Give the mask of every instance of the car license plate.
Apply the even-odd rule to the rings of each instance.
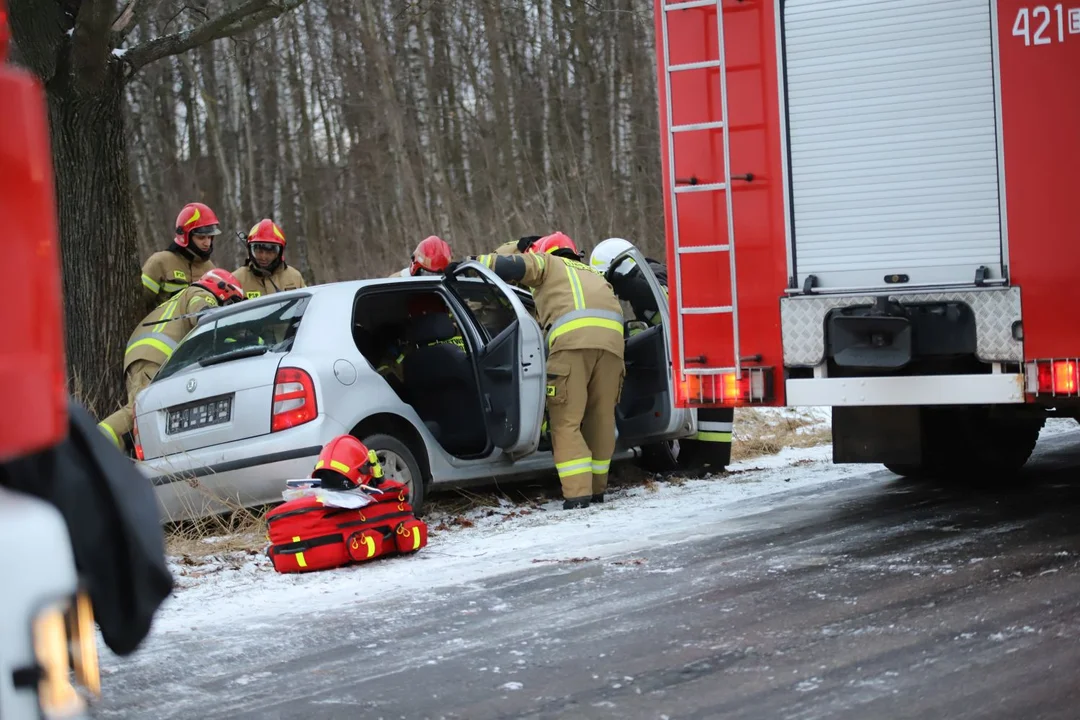
[[[186,432],[192,430],[226,423],[231,420],[231,413],[233,396],[229,395],[210,399],[193,404],[175,408],[169,410],[167,420],[166,434],[172,434]]]

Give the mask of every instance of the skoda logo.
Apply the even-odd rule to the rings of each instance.
[[[197,387],[197,380],[194,378],[192,378],[187,381],[186,388],[189,393],[193,393]]]

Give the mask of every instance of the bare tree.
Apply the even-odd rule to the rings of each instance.
[[[101,415],[122,400],[117,368],[121,365],[126,340],[139,316],[138,286],[139,265],[136,247],[137,218],[128,161],[129,137],[124,117],[125,88],[136,73],[162,59],[180,55],[219,39],[240,35],[301,5],[306,0],[249,0],[195,3],[197,21],[177,21],[181,29],[145,39],[129,49],[122,47],[131,33],[147,26],[144,19],[160,5],[153,0],[128,0],[119,7],[116,0],[11,0],[9,9],[15,47],[14,60],[39,76],[46,87],[52,138],[63,264],[69,372],[93,410]],[[153,111],[139,114],[142,120],[153,120]]]

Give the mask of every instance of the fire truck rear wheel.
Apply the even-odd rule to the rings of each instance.
[[[971,483],[984,484],[998,480],[1011,480],[1028,460],[1037,442],[1044,420],[1038,417],[1003,414],[982,406],[967,407],[925,408],[923,434],[924,458],[921,463],[907,463],[885,464],[890,471],[906,477],[927,477],[959,484]]]
[[[927,474],[925,469],[922,465],[916,464],[906,464],[884,463],[885,467],[891,472],[899,476],[913,478],[921,477]]]

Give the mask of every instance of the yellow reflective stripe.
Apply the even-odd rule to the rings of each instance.
[[[171,293],[179,291],[187,287],[188,285],[187,283],[165,282],[162,288],[167,292]]]
[[[307,567],[306,559],[305,558],[303,552],[301,552],[296,554],[296,557],[299,567]],[[301,538],[298,536],[293,536],[292,541],[295,542],[300,542]]]
[[[161,288],[160,284],[152,278],[144,273],[142,276],[142,284],[153,293],[156,294],[160,292]]]
[[[728,432],[713,432],[699,431],[692,439],[704,442],[717,442],[732,443],[732,433]]]
[[[536,260],[538,268],[541,272],[545,271],[546,269],[547,258],[543,255],[538,255],[534,254],[533,256]]]
[[[365,535],[362,538],[366,548],[366,556],[369,558],[373,557],[375,553],[375,545],[373,537]]]
[[[319,459],[316,464],[316,465],[314,469],[316,470],[320,469],[325,466],[325,462],[323,459]]]
[[[583,289],[576,271],[568,265],[566,265],[566,270],[573,298],[575,310],[581,310],[586,308]]]
[[[170,319],[172,318],[178,305],[178,299],[172,299],[163,310],[162,314],[159,319],[160,321],[153,328],[153,332],[158,333],[162,332]]]
[[[605,474],[609,472],[611,460],[594,460],[592,462],[592,474]]]
[[[415,550],[419,549],[420,545],[420,537],[419,528],[416,526],[412,527],[413,545],[412,549]]]
[[[592,473],[592,457],[586,457],[567,461],[556,463],[556,469],[560,478],[564,478],[574,476],[581,474]]]
[[[476,260],[490,269],[493,269],[495,262],[495,255],[489,254],[485,254],[477,257]]]
[[[121,441],[115,432],[110,426],[103,422],[98,423],[98,428],[101,429],[104,434],[111,439],[114,444],[119,448],[123,448]]]
[[[148,346],[158,350],[164,354],[166,359],[170,357],[173,351],[173,347],[171,347],[161,340],[154,337],[144,337],[128,345],[125,351],[125,356],[141,346]]]
[[[623,324],[617,321],[599,318],[581,318],[563,324],[553,330],[550,334],[548,340],[549,347],[555,340],[563,334],[588,327],[613,330],[621,335],[623,334]]]
[[[350,467],[346,464],[336,460],[330,460],[330,467],[333,469],[343,473],[347,473],[350,472]]]

